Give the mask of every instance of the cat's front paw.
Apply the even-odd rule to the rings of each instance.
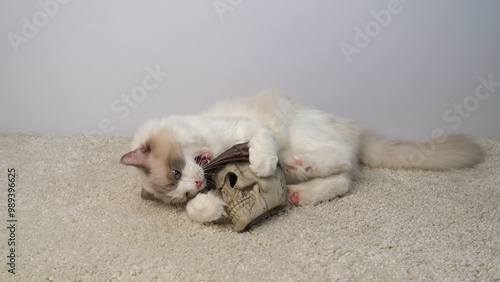
[[[259,177],[266,177],[272,175],[275,171],[277,167],[278,161],[278,145],[276,141],[272,132],[266,127],[262,126],[252,137],[249,141],[249,154],[250,168],[253,173]]]
[[[261,153],[257,150],[253,150],[250,147],[250,164],[249,168],[251,169],[253,173],[259,177],[266,177],[272,175],[275,171],[277,167],[278,159],[277,155],[272,153]]]
[[[199,222],[211,222],[223,217],[227,216],[225,209],[226,203],[219,197],[214,192],[210,192],[206,194],[199,194],[194,198],[188,202],[186,208],[188,216],[193,220]]]

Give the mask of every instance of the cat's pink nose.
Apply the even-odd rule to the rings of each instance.
[[[195,185],[198,190],[202,185],[202,182],[199,181],[195,181]]]

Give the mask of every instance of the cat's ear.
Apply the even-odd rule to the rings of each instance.
[[[148,159],[151,150],[147,150],[143,148],[139,148],[124,155],[121,159],[121,163],[125,165],[129,165],[138,167],[148,171],[150,170],[150,165]]]

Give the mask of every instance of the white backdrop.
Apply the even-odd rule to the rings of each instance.
[[[342,116],[354,118],[368,127],[391,137],[414,138],[430,137],[434,131],[463,132],[480,137],[500,137],[500,1],[400,1],[392,0],[370,1],[305,1],[291,0],[269,1],[218,0],[202,1],[171,0],[131,1],[73,1],[42,0],[38,1],[0,1],[0,131],[23,131],[80,133],[84,132],[129,135],[146,119],[171,114],[196,113],[217,100],[250,95],[267,88],[278,88],[288,92],[302,102]]]

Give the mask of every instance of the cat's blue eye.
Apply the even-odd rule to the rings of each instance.
[[[177,180],[181,178],[181,174],[180,172],[176,170],[172,170],[172,173],[175,179]]]

